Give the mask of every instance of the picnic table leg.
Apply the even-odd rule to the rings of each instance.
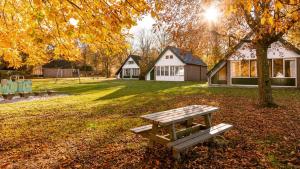
[[[193,119],[192,118],[187,120],[186,120],[185,124],[187,128],[192,126],[193,124]]]
[[[149,147],[152,148],[153,147],[155,138],[154,137],[156,136],[158,129],[158,123],[153,123],[151,133],[150,131],[149,143]]]
[[[212,115],[211,114],[206,114],[204,117],[205,121],[205,125],[207,129],[208,128],[212,127]],[[214,140],[214,137],[213,136],[212,138],[208,140],[211,142],[215,141]]]
[[[170,124],[169,131],[171,141],[173,141],[177,140],[176,129],[176,127],[174,123],[171,125]]]
[[[171,141],[173,141],[177,140],[176,129],[175,123],[173,123],[173,124],[169,126],[169,132]],[[173,149],[172,151],[173,155],[174,158],[178,160],[179,160],[181,159],[180,152],[177,151]]]

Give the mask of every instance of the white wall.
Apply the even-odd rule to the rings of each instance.
[[[152,70],[152,69],[148,72],[147,73],[145,79],[146,80],[150,80],[151,76],[150,78],[150,73]]]
[[[278,42],[273,43],[271,46],[272,47],[268,49],[268,59],[283,58],[289,58],[300,57],[300,55],[295,52],[284,47],[282,43],[278,41]],[[252,59],[256,59],[256,53],[255,49],[251,49],[251,48],[248,43],[244,43],[241,48],[237,50],[237,52],[230,57],[229,60],[235,60]]]
[[[176,57],[174,53],[173,53],[169,50],[167,50],[161,58],[156,62],[155,66],[183,66],[185,65],[180,59]],[[156,80],[159,81],[184,81],[184,76],[157,76],[155,73]],[[166,55],[173,55],[173,58],[171,59],[166,59]],[[149,74],[149,78],[150,80],[150,76]]]
[[[131,57],[127,60],[127,61],[123,66],[122,68],[139,68],[139,67]],[[128,62],[130,61],[134,61],[134,64],[129,64]]]

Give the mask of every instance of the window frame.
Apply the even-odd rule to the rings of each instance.
[[[164,66],[161,66],[161,76],[165,76],[164,71]]]
[[[160,73],[161,69],[160,71],[160,66],[156,66],[156,76],[161,76],[161,71]]]
[[[175,66],[170,66],[170,76],[175,76]]]
[[[164,66],[164,70],[165,74],[164,72],[165,76],[169,76],[170,74],[169,67],[171,66]]]
[[[270,78],[296,78],[297,80],[297,59],[295,58],[271,58],[273,59],[268,59],[268,63],[271,63],[270,67],[268,68],[272,70],[269,70],[269,74]],[[242,67],[241,61],[243,60],[234,60],[230,61],[230,68],[231,78],[258,78],[257,65],[257,59],[247,59],[247,60],[249,63],[249,75],[247,77],[239,76],[232,76],[233,72],[232,71],[233,66],[232,66],[234,62],[239,62],[239,67],[240,75],[242,70],[241,66]],[[274,60],[276,60],[277,59],[281,59],[283,62],[283,68],[282,66],[283,71],[282,71],[284,76],[282,77],[275,77],[274,74]],[[285,66],[286,62],[285,62],[286,60],[293,61],[294,61],[295,65],[295,76],[287,77],[286,76],[286,70]],[[251,76],[251,61],[256,61],[255,67],[256,71],[256,76]]]
[[[283,73],[285,78],[297,78],[297,61],[298,60],[294,59],[290,58],[292,59],[283,59],[283,70],[284,68]],[[295,65],[294,69],[295,73],[294,71],[294,76],[287,77],[286,74],[286,61],[291,61],[289,62],[293,61],[294,63],[294,67]]]
[[[130,60],[128,62],[129,66],[130,65],[134,64],[134,61]]]

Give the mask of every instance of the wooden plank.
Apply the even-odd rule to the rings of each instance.
[[[186,120],[185,125],[188,129],[190,127],[193,126],[193,118]]]
[[[184,121],[188,119],[193,117],[200,116],[207,114],[212,113],[218,110],[218,108],[212,108],[201,112],[200,111],[187,113],[188,112],[183,112],[175,114],[172,115],[172,114],[165,116],[164,116],[160,118],[156,117],[156,119],[148,118],[145,116],[141,117],[149,121],[156,122],[160,123],[160,125],[166,125],[171,124],[171,123],[176,121],[177,122]]]
[[[207,114],[207,112],[214,112],[217,110],[213,109],[207,109],[200,111],[201,110],[197,111],[189,112],[184,112],[171,115],[163,117],[161,117],[153,120],[160,122],[158,121],[163,121],[169,119],[175,119],[185,117],[191,115],[198,114],[199,116]]]
[[[173,145],[174,150],[179,151],[179,152],[184,150],[190,147],[194,146],[211,138],[217,135],[225,132],[232,128],[232,125],[226,124],[221,127],[219,127],[213,130],[209,129],[208,128],[209,132],[204,132],[203,134],[193,138],[181,143],[174,146]]]
[[[163,117],[165,116],[174,115],[180,113],[185,113],[191,111],[191,112],[196,111],[202,111],[206,109],[212,108],[216,108],[218,107],[206,106],[199,106],[201,105],[197,106],[187,108],[187,107],[176,109],[166,111],[155,113],[145,115],[141,116],[141,118],[153,120],[157,118]]]
[[[177,138],[182,138],[183,136],[187,136],[193,133],[200,131],[201,129],[205,129],[205,125],[201,124],[196,124],[196,125],[180,130],[176,132]]]
[[[131,129],[130,130],[135,133],[139,133],[147,131],[150,131],[152,128],[152,124],[148,125],[138,127]]]
[[[166,146],[171,147],[172,147],[178,144],[180,144],[189,140],[195,138],[211,131],[213,131],[219,128],[226,126],[228,124],[222,123],[220,124],[219,124],[210,128],[211,129],[202,130],[195,133],[191,135],[175,141],[170,143]]]
[[[145,116],[150,117],[148,118],[153,117],[154,117],[161,114],[161,113],[165,113],[172,112],[181,111],[185,109],[188,109],[197,108],[201,106],[205,106],[203,105],[192,105],[190,106],[184,107],[173,109],[168,110],[154,113],[149,114],[145,115],[144,115],[141,117]]]
[[[204,117],[206,127],[208,128],[212,127],[211,116],[211,114],[206,114]]]
[[[219,109],[215,108],[207,107],[209,108],[201,108],[190,110],[182,111],[174,112],[176,113],[161,114],[161,116],[159,116],[148,118],[150,120],[158,121],[160,120],[169,118],[174,117],[181,116],[189,114],[197,113],[201,114],[206,112],[209,111],[213,110],[217,111]]]
[[[161,112],[149,114],[141,116],[141,118],[150,119],[154,119],[166,116],[173,115],[181,113],[184,113],[196,111],[202,112],[204,110],[212,108],[216,108],[218,107],[204,106],[199,106],[197,107],[189,108],[181,109],[183,108],[177,109],[175,109]]]
[[[215,110],[210,110],[212,111],[208,111],[204,113],[194,113],[179,117],[167,119],[162,120],[158,121],[160,125],[169,125],[171,123],[176,123],[182,121],[184,121],[188,119],[193,118],[200,116],[204,116],[203,115],[211,113],[217,111]]]
[[[152,128],[151,132],[150,130],[149,139],[149,147],[153,147],[154,141],[155,141],[158,130],[158,123],[153,123]]]
[[[175,126],[176,127],[174,123],[173,124],[169,126],[169,133],[171,140],[172,141],[177,140],[176,130]]]

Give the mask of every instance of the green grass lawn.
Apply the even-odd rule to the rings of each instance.
[[[207,167],[211,166],[225,168],[229,166],[244,167],[292,167],[298,163],[293,160],[299,156],[300,140],[299,136],[300,124],[300,91],[296,89],[277,89],[273,91],[275,100],[279,104],[279,108],[258,108],[256,104],[257,100],[257,88],[208,88],[206,84],[191,82],[164,82],[126,81],[84,78],[79,85],[78,79],[60,79],[56,83],[55,79],[47,79],[33,80],[34,91],[52,89],[69,95],[67,96],[50,98],[45,100],[0,104],[0,168],[39,168],[50,167],[101,168],[105,167],[120,168],[172,168],[173,160],[168,152],[158,147],[155,151],[146,151],[147,140],[130,133],[128,129],[145,124],[139,117],[140,115],[194,104],[203,104],[219,106],[221,110],[215,115],[213,123],[227,122],[233,124],[236,128],[225,134],[226,142],[221,147],[214,149],[213,160],[207,157],[207,146],[201,146],[194,148],[180,167],[191,168],[197,166]]]

